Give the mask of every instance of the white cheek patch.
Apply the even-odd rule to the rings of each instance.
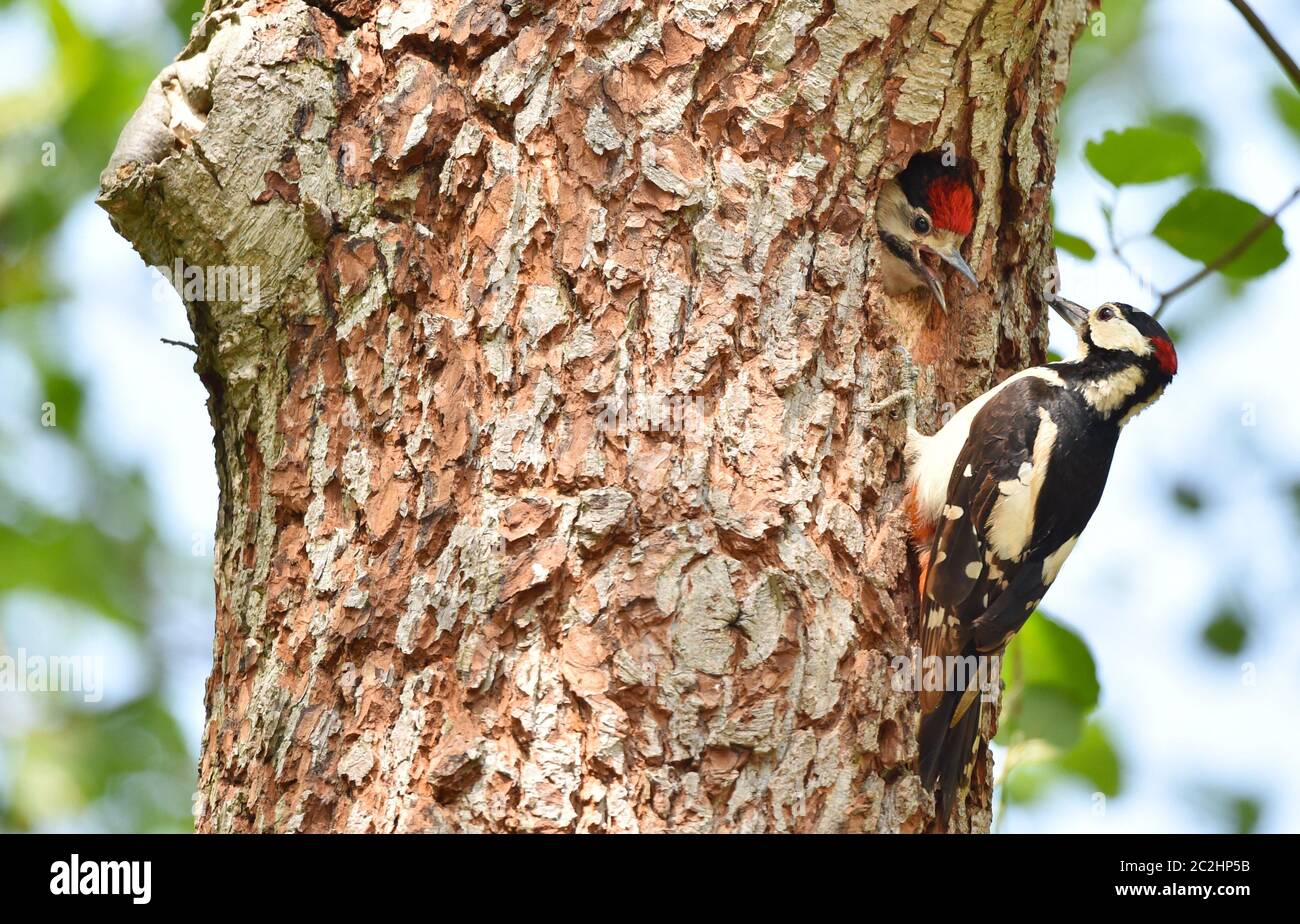
[[[896,184],[889,184],[882,195],[878,211],[878,216],[885,216],[885,223],[891,224],[895,227],[909,227],[911,222],[912,210],[901,187]]]
[[[1117,316],[1106,322],[1090,322],[1089,331],[1093,344],[1101,349],[1130,352],[1138,356],[1147,356],[1153,349],[1150,343],[1131,323]]]

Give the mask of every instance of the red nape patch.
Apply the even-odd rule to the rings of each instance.
[[[1171,341],[1157,337],[1154,341],[1158,364],[1163,371],[1172,376],[1177,373],[1178,361],[1174,346]]]
[[[974,198],[972,188],[961,180],[952,176],[940,176],[931,184],[928,196],[932,221],[935,226],[955,232],[964,236],[968,234],[973,226],[974,212]]]

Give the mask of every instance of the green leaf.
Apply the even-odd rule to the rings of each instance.
[[[1054,782],[1060,779],[1060,773],[1053,763],[1024,763],[1016,766],[1008,775],[1003,784],[1006,798],[1009,803],[1022,805],[1036,802],[1044,795]]]
[[[1204,147],[1207,131],[1206,125],[1200,116],[1187,110],[1161,110],[1150,114],[1147,119],[1147,123],[1151,127],[1190,138],[1200,147]]]
[[[1053,228],[1053,242],[1055,247],[1083,260],[1089,261],[1095,258],[1097,251],[1088,241],[1078,236],[1062,231],[1058,228]]]
[[[1209,182],[1209,173],[1208,166],[1210,146],[1210,132],[1200,116],[1185,110],[1164,110],[1149,114],[1147,124],[1155,128],[1190,138],[1202,153],[1202,162],[1199,168],[1190,172],[1190,177],[1198,184],[1205,184]]]
[[[1121,58],[1147,33],[1146,20],[1146,0],[1101,0],[1100,9],[1089,9],[1084,26],[1071,56],[1068,92],[1073,96],[1086,83],[1099,74],[1114,73],[1119,67]]]
[[[1086,712],[1070,694],[1059,688],[1041,685],[1030,685],[1022,691],[1012,727],[1026,739],[1039,739],[1061,749],[1071,748],[1080,738]]]
[[[1249,796],[1239,796],[1228,801],[1225,807],[1225,813],[1228,817],[1231,831],[1237,834],[1253,834],[1257,830],[1263,811],[1261,802],[1257,799]]]
[[[1255,833],[1264,813],[1264,804],[1259,795],[1213,785],[1200,787],[1192,793],[1192,800],[1223,829],[1229,833],[1246,834]]]
[[[1265,216],[1257,207],[1218,189],[1193,189],[1162,216],[1152,233],[1183,255],[1207,264],[1219,258],[1242,239]],[[1219,270],[1226,276],[1239,279],[1257,277],[1279,266],[1288,256],[1281,229],[1274,223],[1261,234],[1242,255]]]
[[[41,405],[31,411],[33,419],[40,421],[42,426],[46,424],[47,404],[51,422],[66,432],[75,434],[79,431],[84,397],[83,387],[78,380],[61,369],[50,367],[41,370]]]
[[[1089,141],[1085,148],[1085,156],[1091,166],[1104,178],[1115,186],[1150,183],[1198,171],[1202,164],[1202,155],[1195,142],[1185,135],[1155,127],[1127,128],[1121,132],[1107,131],[1100,141]]]
[[[193,830],[190,811],[195,775],[182,731],[161,697],[153,694],[104,713],[76,711],[57,719],[48,719],[26,739],[14,775],[13,796],[16,809],[21,816],[74,815],[96,804],[119,815],[125,829],[144,832],[180,832]]]
[[[1008,693],[995,740],[1005,746],[1036,739],[1051,745],[1056,749],[1068,749],[1078,741],[1088,714],[1096,705],[1099,695],[1095,663],[1085,643],[1071,630],[1040,613],[1035,613],[1008,646],[1002,660],[1002,677]]]
[[[1280,119],[1294,135],[1300,137],[1300,95],[1290,86],[1280,84],[1273,87],[1271,91],[1271,98],[1274,110]]]
[[[1221,607],[1204,627],[1201,634],[1202,640],[1211,651],[1226,656],[1234,656],[1240,654],[1246,646],[1249,634],[1249,626],[1247,620],[1237,607],[1230,604],[1226,604]]]
[[[0,522],[0,559],[5,565],[0,571],[0,594],[13,590],[44,592],[86,605],[107,617],[128,625],[138,625],[146,614],[140,612],[140,587],[133,585],[142,569],[142,558],[146,553],[138,544],[109,535],[90,522],[38,516],[19,529]]]
[[[1070,751],[1060,757],[1058,764],[1063,771],[1089,783],[1098,791],[1109,797],[1117,795],[1121,789],[1122,775],[1121,761],[1105,729],[1094,720],[1086,726],[1077,743]]]
[[[1201,491],[1197,486],[1184,482],[1179,482],[1173,486],[1172,493],[1173,501],[1181,510],[1190,514],[1198,513],[1205,507],[1205,500]]]
[[[1072,747],[1064,751],[1049,747],[1020,749],[1016,755],[1018,759],[1011,769],[1004,783],[1006,796],[1009,802],[1020,804],[1031,803],[1041,798],[1053,785],[1073,780],[1109,797],[1117,796],[1122,788],[1123,771],[1121,759],[1106,730],[1100,723],[1091,720],[1081,731]]]
[[[1037,611],[1011,642],[1003,659],[1003,678],[1009,689],[1018,683],[1025,688],[1039,686],[1055,688],[1066,694],[1083,710],[1093,709],[1098,701],[1100,689],[1096,674],[1095,662],[1085,642],[1070,629]]]

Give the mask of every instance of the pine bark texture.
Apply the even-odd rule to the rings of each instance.
[[[195,820],[200,831],[921,831],[933,827],[933,800],[915,776],[916,694],[892,688],[888,666],[917,640],[915,582],[901,509],[902,405],[887,401],[917,370],[918,424],[923,431],[1001,377],[1042,358],[1046,325],[1036,294],[1053,263],[1048,217],[1056,116],[1084,0],[598,0],[549,4],[527,0],[211,0],[185,51],[155,82],[105,172],[101,203],[149,264],[256,268],[261,299],[245,304],[205,297],[186,301],[210,402],[221,496],[216,552],[216,635]],[[982,289],[950,287],[951,316],[938,319],[921,295],[887,298],[877,285],[876,188],[915,152],[944,145],[974,158],[980,208],[966,251]],[[984,754],[954,829],[988,830],[992,766]]]

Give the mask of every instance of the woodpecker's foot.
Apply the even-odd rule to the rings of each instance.
[[[901,408],[905,413],[908,406],[914,404],[914,392],[907,389],[900,389],[883,399],[869,405],[865,411],[870,415],[889,412],[898,420],[898,413],[892,413]]]
[[[901,374],[901,388],[881,400],[868,405],[865,412],[869,415],[888,413],[894,419],[905,419],[909,431],[915,430],[916,404],[916,389],[918,378],[918,372],[906,348],[897,345],[893,350],[900,356]]]

